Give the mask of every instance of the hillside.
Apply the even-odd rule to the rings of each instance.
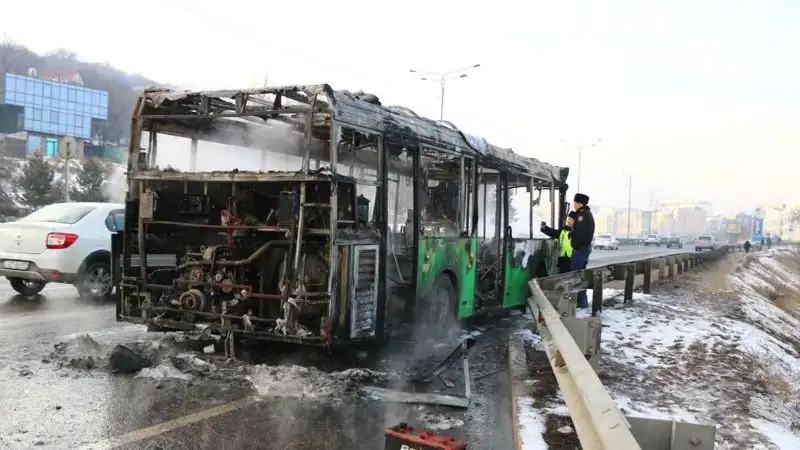
[[[139,74],[129,74],[104,63],[87,62],[78,60],[76,53],[69,50],[61,49],[42,55],[35,53],[23,46],[10,41],[0,42],[0,73],[7,72],[26,75],[31,67],[41,74],[56,71],[79,71],[87,87],[109,91],[109,117],[105,124],[98,124],[92,132],[101,138],[102,143],[123,143],[127,138],[130,116],[137,94],[137,90],[145,86],[160,84]]]
[[[670,288],[650,295],[635,293],[633,304],[621,304],[621,291],[604,289],[603,335],[600,377],[625,415],[668,419],[716,426],[716,450],[752,449],[777,450],[800,448],[800,273],[800,248],[778,247],[767,251],[747,254],[736,253],[708,269],[691,273]],[[561,395],[552,384],[543,387],[526,417],[527,448],[555,448],[556,443],[571,448],[577,447],[577,438]],[[538,337],[527,332],[526,336],[533,347],[539,346]]]

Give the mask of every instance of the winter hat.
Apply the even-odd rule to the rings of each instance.
[[[589,197],[587,195],[580,193],[576,193],[574,197],[574,201],[578,203],[580,203],[584,205],[588,205],[589,201]]]

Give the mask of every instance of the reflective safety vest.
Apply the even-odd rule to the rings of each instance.
[[[560,252],[559,257],[569,257],[571,258],[573,251],[569,234],[570,231],[566,229],[562,229],[560,233],[559,238]]]

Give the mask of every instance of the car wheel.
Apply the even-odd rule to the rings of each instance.
[[[28,296],[32,296],[38,294],[43,290],[47,283],[43,281],[28,280],[17,278],[9,278],[9,281],[13,289],[20,294]]]
[[[78,283],[78,289],[81,296],[85,298],[102,299],[110,295],[113,288],[113,282],[111,276],[111,272],[109,263],[105,261],[93,261],[86,265]]]

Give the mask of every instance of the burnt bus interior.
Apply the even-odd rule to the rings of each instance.
[[[418,240],[434,236],[480,237],[481,224],[486,237],[486,204],[494,203],[498,218],[495,236],[505,236],[508,226],[507,190],[516,187],[533,193],[563,185],[566,171],[483,144],[482,153],[463,143],[468,137],[449,124],[424,119],[404,108],[382,106],[375,96],[331,90],[326,84],[233,91],[191,92],[148,90],[139,98],[133,115],[129,153],[125,227],[113,240],[115,275],[121,295],[117,305],[117,320],[145,323],[154,330],[191,330],[204,326],[219,334],[328,347],[345,342],[383,339],[413,317]],[[217,170],[242,149],[259,153],[260,164]],[[179,140],[189,164],[176,168],[168,164]],[[479,257],[478,271],[495,280],[502,276]],[[502,238],[488,243],[496,257],[503,254]],[[498,189],[500,201],[486,200],[487,186]],[[212,168],[197,167],[202,155],[211,155]]]

